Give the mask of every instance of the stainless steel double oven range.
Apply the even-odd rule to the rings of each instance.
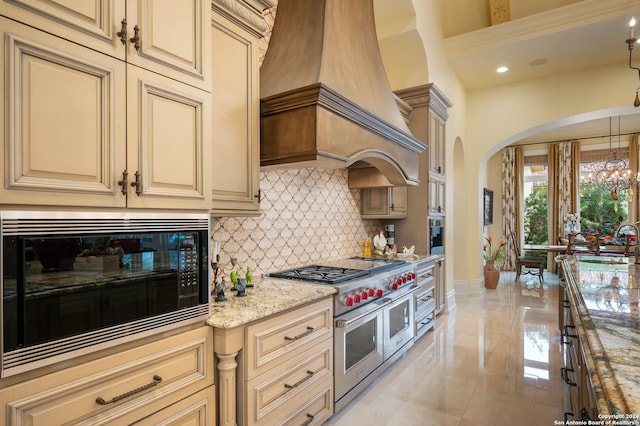
[[[416,271],[415,266],[402,260],[390,260],[382,258],[362,258],[356,257],[269,273],[269,277],[292,279],[310,283],[332,285],[338,290],[334,298],[334,408],[336,413],[414,344],[414,302],[413,293],[416,289]]]

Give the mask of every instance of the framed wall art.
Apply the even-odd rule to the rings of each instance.
[[[493,190],[488,189],[484,188],[483,198],[484,214],[484,225],[489,225],[493,223]]]

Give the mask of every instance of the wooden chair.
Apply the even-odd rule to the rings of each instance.
[[[592,253],[600,257],[600,245],[599,240],[600,232],[599,230],[593,233],[581,232],[569,234],[567,236],[568,242],[567,253],[571,255],[577,252],[585,253]],[[581,250],[576,250],[576,247],[585,247]]]
[[[543,280],[543,275],[546,264],[546,259],[538,256],[530,256],[524,255],[521,251],[518,239],[512,230],[511,235],[512,242],[516,253],[516,282],[522,274],[530,274],[538,277],[541,284]]]

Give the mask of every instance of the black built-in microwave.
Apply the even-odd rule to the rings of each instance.
[[[205,319],[209,313],[209,214],[92,213],[58,212],[1,211],[1,276],[2,280],[1,377],[8,376],[65,360],[76,356]]]

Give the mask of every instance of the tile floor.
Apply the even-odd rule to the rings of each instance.
[[[413,425],[536,426],[554,425],[554,421],[563,419],[563,403],[564,383],[560,377],[562,358],[559,345],[557,275],[546,273],[542,289],[535,277],[522,276],[518,282],[514,281],[515,273],[502,273],[500,284],[496,290],[487,290],[483,296],[456,296],[457,309],[438,318],[436,330],[426,335],[411,348],[403,359],[396,363],[339,413],[333,416],[325,425],[348,426],[371,425]]]

